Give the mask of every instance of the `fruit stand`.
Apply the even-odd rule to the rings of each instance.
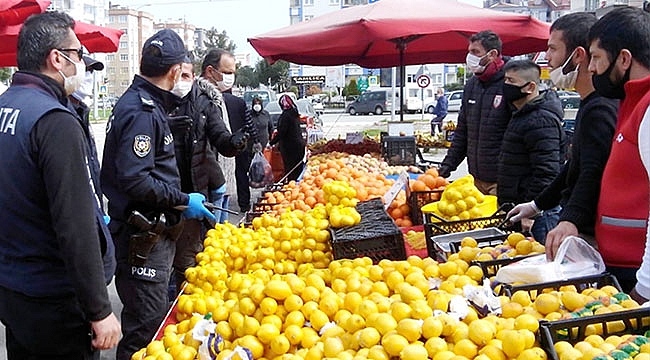
[[[471,177],[449,183],[432,168],[417,175],[387,203],[384,196],[397,181],[386,177],[409,170],[409,166],[391,167],[377,155],[336,152],[333,144],[319,143],[325,150],[310,157],[302,181],[266,187],[246,225],[218,224],[207,232],[203,251],[197,255],[197,266],[186,270],[186,284],[155,340],[133,355],[133,359],[298,359],[509,360],[591,360],[650,360],[650,323],[650,308],[642,308],[621,290],[615,278],[607,274],[546,284],[496,284],[493,280],[498,268],[516,260],[544,252],[544,246],[509,228],[486,237],[482,232],[472,238],[463,232],[498,228],[505,215],[496,212],[490,198],[477,194]]]

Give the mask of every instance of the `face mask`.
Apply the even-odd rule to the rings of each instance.
[[[481,60],[487,56],[489,52],[484,55],[484,56],[480,57],[470,53],[467,54],[466,59],[466,64],[468,68],[469,68],[471,72],[480,74],[484,71],[487,65],[482,65],[480,64]]]
[[[220,91],[226,91],[230,89],[231,89],[234,84],[235,80],[235,74],[226,74],[222,73],[222,76],[223,80],[221,81],[217,81],[217,86]]]
[[[67,78],[60,69],[59,71],[60,75],[64,78],[64,88],[66,95],[70,95],[80,88],[85,79],[85,65],[83,61],[75,62],[67,56],[61,52],[60,54],[67,60],[75,65],[75,74]]]
[[[509,102],[513,102],[517,100],[521,99],[527,96],[528,94],[521,91],[521,90],[530,83],[528,82],[520,86],[512,84],[504,83],[503,86],[503,95],[505,100]]]
[[[552,70],[549,75],[553,84],[559,88],[564,89],[574,89],[577,78],[578,73],[579,65],[576,65],[575,69],[569,72],[565,72],[565,68],[569,65],[575,50],[574,50],[562,66],[559,67]]]
[[[259,104],[254,104],[256,105],[252,105],[254,106],[252,107],[255,112],[260,112],[262,110],[262,106]]]
[[[592,82],[597,93],[604,97],[616,99],[624,99],[625,97],[624,84],[629,80],[630,72],[630,68],[628,68],[623,77],[618,83],[614,83],[610,78],[610,76],[616,62],[616,58],[604,73],[599,75],[597,74],[592,75]]]
[[[193,83],[192,81],[184,81],[183,80],[176,82],[176,83],[174,87],[171,91],[174,95],[178,96],[181,98],[183,98],[191,91]]]
[[[92,95],[94,86],[92,72],[88,71],[85,74],[85,78],[81,85],[72,95],[77,99],[81,101],[87,97]]]

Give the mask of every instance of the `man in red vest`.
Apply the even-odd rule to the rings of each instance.
[[[599,94],[606,97],[622,99],[610,155],[603,174],[595,230],[595,238],[608,270],[616,276],[625,292],[631,291],[636,301],[647,301],[650,297],[650,243],[646,238],[650,205],[650,188],[648,174],[650,167],[650,80],[650,14],[633,7],[620,7],[604,15],[590,30],[589,37],[591,59],[589,69],[593,75],[593,85]]]

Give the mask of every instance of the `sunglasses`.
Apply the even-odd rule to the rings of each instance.
[[[57,49],[58,51],[65,52],[75,52],[78,56],[78,57],[81,61],[83,58],[84,53],[84,49],[85,48],[81,47],[77,49],[73,48],[67,48]]]

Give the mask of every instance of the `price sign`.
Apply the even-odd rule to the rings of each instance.
[[[363,140],[363,136],[361,133],[355,132],[357,133],[347,133],[345,143],[348,144],[358,144],[362,142]]]
[[[385,194],[383,197],[385,210],[387,210],[391,204],[397,196],[400,190],[408,188],[409,180],[409,176],[407,172],[403,171],[399,176],[395,183],[391,187]]]
[[[420,74],[416,79],[416,81],[419,87],[421,88],[425,88],[429,86],[431,81],[430,77],[429,76],[425,74]]]

